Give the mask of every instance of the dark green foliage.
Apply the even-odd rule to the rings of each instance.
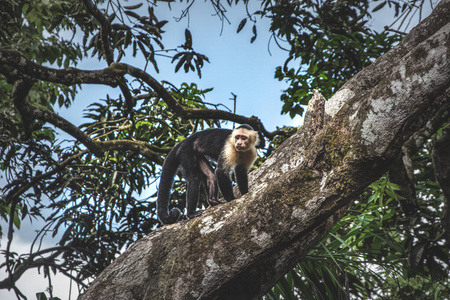
[[[157,95],[138,79],[129,83],[129,88],[137,95],[135,108],[130,116],[125,113],[125,101],[121,96],[115,99],[106,94],[106,100],[91,104],[85,114],[81,130],[93,140],[113,142],[140,141],[146,145],[147,156],[139,155],[139,151],[121,150],[120,145],[107,152],[101,157],[95,156],[76,140],[66,135],[61,139],[61,132],[36,120],[31,120],[31,136],[24,134],[24,121],[10,100],[14,78],[0,76],[0,164],[2,184],[0,188],[0,217],[10,224],[1,228],[0,233],[11,241],[15,227],[19,228],[22,222],[31,220],[45,226],[37,229],[37,240],[49,235],[58,239],[58,244],[51,250],[33,248],[50,254],[44,264],[52,266],[44,275],[50,277],[55,272],[60,272],[73,278],[78,283],[97,275],[117,257],[122,250],[157,227],[154,198],[156,192],[154,184],[165,154],[178,142],[195,130],[219,124],[216,120],[185,120],[175,115]],[[62,68],[77,65],[85,54],[96,55],[100,60],[108,53],[101,41],[98,22],[88,14],[82,1],[27,2],[28,1],[0,1],[1,16],[0,47],[17,50],[38,64],[52,64]],[[149,5],[147,16],[141,16],[134,11],[139,7],[123,7],[119,4],[114,13],[105,16],[112,24],[110,30],[110,46],[120,55],[131,46],[133,55],[141,54],[156,67],[154,44],[163,49],[161,41],[162,28],[167,22],[158,20]],[[26,100],[33,107],[53,112],[54,107],[70,107],[75,98],[78,86],[66,86],[38,80],[33,86]],[[174,98],[186,107],[205,108],[204,96],[209,90],[199,90],[195,84],[189,85],[185,84],[179,89],[172,87]],[[18,255],[12,252],[8,243],[2,249],[7,262],[0,267],[13,274],[15,269],[25,267],[38,257],[27,254]],[[73,30],[78,25],[84,35],[82,46],[73,40],[61,37],[61,32]],[[178,199],[184,199],[184,189],[176,181],[174,195]],[[41,293],[37,296],[44,300],[45,294]],[[203,63],[199,63],[197,67],[199,72]]]
[[[47,224],[44,231],[52,231],[52,236],[61,236],[59,243],[65,262],[60,271],[78,270],[77,279],[81,281],[101,272],[125,248],[157,227],[158,223],[155,216],[155,194],[142,198],[146,188],[151,187],[158,175],[159,169],[156,165],[162,163],[163,157],[156,161],[147,160],[133,152],[113,150],[99,158],[84,150],[80,145],[65,142],[56,146],[54,131],[46,128],[32,132],[37,141],[26,142],[19,136],[14,139],[3,130],[1,148],[2,154],[1,167],[5,170],[9,170],[12,178],[17,178],[1,188],[7,204],[11,200],[20,204],[20,210],[15,212],[16,217],[23,220],[26,216],[44,218]],[[82,127],[84,131],[98,141],[136,140],[151,144],[154,151],[165,153],[192,130],[192,125],[164,110],[163,102],[155,101],[151,105],[145,100],[134,113],[134,120],[124,116],[124,100],[108,98],[104,101],[91,104],[84,116],[86,123]],[[197,90],[195,85],[185,85],[176,94],[178,99],[190,106],[204,107],[201,97],[206,91]],[[14,200],[7,197],[26,182],[36,179],[35,184],[24,195]],[[181,195],[177,182],[174,195],[178,199],[184,199],[184,191]],[[37,179],[40,175],[51,172],[54,168],[59,168],[57,173],[46,176],[41,180]],[[9,212],[8,206],[0,205],[3,209],[3,216],[7,221]],[[60,169],[59,165],[70,157],[70,163]],[[42,210],[50,212],[49,216],[41,215]],[[38,170],[34,169],[35,164],[41,166]],[[21,224],[18,218],[16,226]],[[169,125],[166,120],[172,120]],[[186,94],[189,98],[183,98]]]
[[[289,47],[289,56],[283,67],[277,68],[275,78],[289,82],[289,88],[281,95],[281,99],[284,103],[282,113],[289,113],[291,117],[303,114],[303,108],[308,102],[312,94],[312,89],[317,89],[328,99],[347,81],[357,73],[387,51],[398,41],[400,37],[386,32],[377,32],[371,28],[368,22],[370,15],[369,1],[347,1],[343,3],[332,1],[308,1],[294,2],[286,1],[269,9],[273,16],[271,29],[278,38],[286,40]]]
[[[19,270],[38,267],[49,280],[55,272],[63,273],[82,286],[109,265],[123,250],[158,226],[155,215],[155,186],[164,157],[174,145],[196,130],[220,126],[221,120],[216,118],[186,119],[172,109],[162,96],[141,79],[123,77],[122,96],[103,95],[103,100],[93,100],[83,117],[80,131],[95,142],[110,143],[108,150],[96,155],[79,140],[42,120],[25,118],[11,100],[13,87],[19,78],[3,64],[0,71],[0,210],[3,261],[0,269],[11,277]],[[376,182],[353,207],[351,214],[343,218],[323,241],[267,295],[268,299],[324,299],[340,299],[349,293],[353,298],[428,299],[448,294],[448,245],[440,216],[445,199],[435,181],[429,152],[423,151],[414,158],[416,173],[415,186],[421,216],[405,215],[401,208],[400,188],[386,177]],[[59,0],[49,1],[0,0],[0,49],[17,51],[36,64],[64,69],[75,67],[88,57],[96,57],[105,67],[127,55],[144,57],[147,64],[141,68],[146,71],[149,62],[157,73],[159,56],[171,56],[175,71],[195,72],[201,77],[201,69],[208,57],[194,50],[194,34],[187,29],[178,49],[166,49],[163,43],[164,28],[168,21],[159,19],[153,2],[93,1],[95,8],[88,8],[83,1]],[[388,50],[399,40],[398,35],[375,31],[368,26],[371,9],[368,1],[274,1],[264,0],[259,11],[249,13],[237,26],[237,32],[251,30],[251,43],[258,37],[257,19],[263,17],[270,18],[274,40],[287,50],[287,61],[275,71],[275,78],[288,81],[290,86],[280,97],[284,103],[282,114],[301,115],[313,88],[318,88],[327,99],[352,76]],[[36,79],[26,98],[26,104],[43,112],[52,112],[61,107],[70,108],[74,103],[80,85],[69,86]],[[211,89],[201,90],[195,83],[176,86],[164,81],[164,87],[181,107],[199,111],[211,106],[203,100]],[[32,220],[36,228],[36,239],[29,253],[17,254],[10,248],[15,229]],[[371,11],[391,6],[397,15],[418,5],[417,1],[378,1]],[[266,152],[266,157],[297,129],[286,127],[270,143]],[[184,207],[184,182],[175,180],[172,195],[174,205]],[[214,0],[212,4],[218,17],[226,18],[224,4]],[[40,242],[45,236],[53,236],[58,242],[51,248],[43,248]],[[13,280],[0,278],[1,288],[11,288],[21,298]],[[42,293],[37,293],[38,299],[59,299]],[[225,1],[231,6],[240,1]]]
[[[405,189],[390,182],[388,176],[384,176],[369,187],[360,199],[353,204],[348,215],[342,218],[328,235],[291,271],[267,294],[266,299],[296,299],[288,296],[293,291],[300,299],[376,299],[446,299],[450,292],[450,242],[446,230],[446,221],[443,215],[442,208],[445,201],[441,190],[435,181],[430,152],[425,150],[413,157],[415,173],[414,181],[419,211],[413,214],[403,212],[401,203],[404,199],[399,193]]]

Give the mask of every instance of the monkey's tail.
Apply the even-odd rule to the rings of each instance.
[[[179,158],[177,154],[180,143],[170,151],[164,162],[160,179],[157,201],[157,214],[158,218],[162,224],[171,224],[177,222],[180,217],[182,213],[180,209],[174,208],[169,211],[170,192],[172,187],[173,179],[178,169],[180,163]]]

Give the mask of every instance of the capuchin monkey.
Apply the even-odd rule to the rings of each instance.
[[[183,174],[187,182],[186,216],[190,219],[201,215],[202,211],[196,211],[200,191],[206,189],[208,203],[212,206],[219,204],[218,197],[218,188],[227,202],[234,199],[233,188],[229,172],[234,171],[235,177],[239,190],[242,195],[248,192],[248,180],[247,175],[248,171],[256,159],[256,147],[264,147],[264,140],[258,138],[258,134],[250,125],[244,124],[233,130],[227,129],[210,129],[194,133],[176,146],[170,151],[164,162],[161,175],[157,200],[157,216],[162,224],[170,224],[178,221],[182,213],[178,208],[169,209],[170,192],[174,176],[180,166],[183,170]],[[208,159],[216,161],[217,165],[215,172]]]

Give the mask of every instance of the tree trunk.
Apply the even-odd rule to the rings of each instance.
[[[432,117],[450,108],[450,0],[441,2],[432,14],[408,34],[400,44],[357,75],[345,85],[324,105],[324,99],[316,92],[309,106],[304,127],[288,140],[258,169],[250,174],[250,192],[237,200],[209,209],[200,217],[161,228],[135,243],[96,279],[81,299],[256,299],[263,295],[313,247],[333,226],[363,189],[387,171],[393,161],[400,153],[403,144]]]

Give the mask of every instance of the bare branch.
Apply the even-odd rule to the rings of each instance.
[[[63,251],[68,247],[55,247],[51,250],[53,253],[46,257],[42,257],[35,260],[33,259],[36,255],[31,256],[26,260],[22,263],[18,264],[13,270],[8,268],[9,277],[5,279],[0,282],[0,289],[9,289],[15,287],[15,282],[28,270],[41,267],[45,265],[52,265],[52,261],[56,258],[63,253]]]

